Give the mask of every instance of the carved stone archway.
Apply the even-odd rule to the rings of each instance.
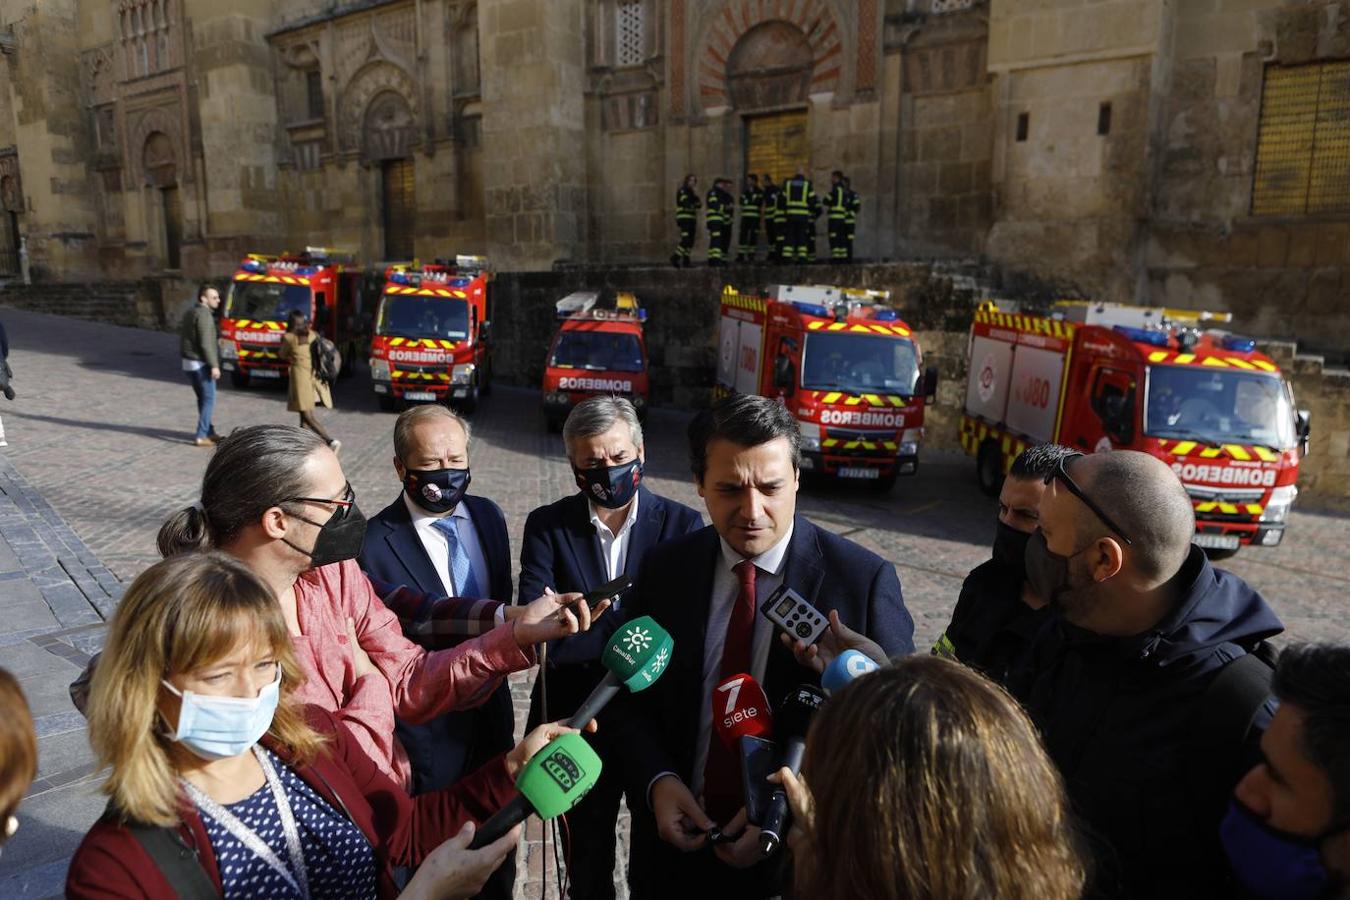
[[[750,37],[771,60],[775,55],[767,51],[780,42],[783,51],[792,45],[789,29],[798,32],[810,50],[810,70],[806,93],[811,94],[835,91],[839,88],[845,55],[841,26],[827,0],[726,0],[721,7],[710,9],[695,52],[696,92],[695,105],[704,109],[733,105],[732,85],[728,83],[734,52],[745,37]],[[735,72],[741,80],[736,89],[743,87],[753,70],[746,68]],[[751,33],[770,23],[776,26],[763,32],[757,37]]]
[[[813,69],[812,48],[805,34],[794,26],[782,21],[771,21],[755,26],[745,33],[734,47],[727,62],[726,84],[731,106],[740,111],[781,107],[805,102],[808,98]]]
[[[164,132],[155,131],[148,136],[143,146],[141,158],[142,170],[147,185],[158,188],[174,187],[177,183],[178,163],[172,141]]]
[[[374,162],[408,157],[415,134],[416,124],[407,100],[394,90],[386,90],[376,95],[370,102],[365,112],[361,142],[361,153],[364,160]]]
[[[155,158],[171,160],[176,170],[174,174],[184,182],[191,181],[190,167],[186,166],[180,119],[176,107],[158,107],[127,115],[130,123],[126,146],[128,156],[139,169],[135,174],[138,184],[161,186],[146,168],[146,152],[154,135],[159,134],[162,138],[156,140]]]
[[[343,91],[340,107],[340,140],[343,151],[360,151],[364,156],[368,151],[366,130],[374,113],[376,123],[381,123],[386,132],[405,128],[400,122],[405,114],[407,121],[405,150],[415,139],[418,114],[415,84],[405,71],[391,63],[377,60],[364,67],[353,76]],[[403,102],[401,109],[385,96],[391,93]]]

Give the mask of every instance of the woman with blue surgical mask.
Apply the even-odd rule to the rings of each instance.
[[[111,797],[106,812],[87,834],[69,867],[68,898],[196,896],[294,898],[379,898],[396,896],[392,867],[419,866],[404,897],[469,897],[476,893],[519,840],[519,828],[479,850],[467,849],[476,826],[514,798],[513,778],[532,754],[568,728],[555,724],[539,726],[520,744],[449,789],[412,798],[373,762],[332,712],[296,701],[295,692],[305,677],[293,649],[285,618],[270,589],[245,564],[223,553],[177,555],[148,569],[129,588],[110,624],[107,646],[94,676],[89,705],[89,736],[96,755],[110,773],[102,789]]]

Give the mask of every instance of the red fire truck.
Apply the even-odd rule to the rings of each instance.
[[[611,299],[601,296],[600,291],[570,293],[554,305],[559,326],[551,342],[546,360],[542,391],[545,420],[550,431],[559,430],[571,409],[582,400],[601,394],[621,395],[630,400],[644,422],[649,402],[648,364],[643,330],[646,314],[633,294],[621,291]]]
[[[910,329],[886,303],[889,293],[824,286],[772,286],[765,296],[743,294],[727,285],[722,294],[716,394],[753,393],[782,399],[800,423],[803,470],[815,474],[872,481],[880,490],[888,490],[898,476],[917,472],[926,403],[935,398],[938,377],[934,367],[921,374],[922,352]]]
[[[1230,555],[1243,545],[1275,546],[1282,540],[1287,515],[1297,495],[1296,478],[1309,433],[1308,412],[1295,410],[1291,388],[1271,359],[1256,350],[1253,339],[1203,327],[1228,320],[1228,314],[1071,302],[1057,305],[1050,317],[1024,315],[985,302],[977,312],[969,340],[970,375],[960,433],[963,449],[975,458],[980,486],[995,494],[1010,463],[1028,444],[1052,441],[1090,453],[1125,448],[1151,453],[1171,465],[1192,498],[1197,520],[1196,543],[1216,556]]]
[[[247,387],[253,379],[279,381],[288,374],[288,366],[279,359],[278,351],[290,312],[298,310],[308,317],[314,330],[332,340],[342,353],[345,373],[358,348],[361,337],[362,281],[364,275],[351,256],[312,246],[303,253],[274,256],[249,253],[233,276],[221,316],[219,344],[222,370],[230,372],[235,387]]]
[[[465,413],[472,412],[491,386],[491,346],[489,308],[490,274],[485,257],[460,255],[452,264],[443,261],[428,265],[400,264],[389,267],[375,320],[370,359],[373,388],[383,408],[389,411],[409,402],[440,402],[454,405]]]

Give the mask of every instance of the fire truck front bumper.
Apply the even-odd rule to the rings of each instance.
[[[563,422],[574,406],[583,401],[599,394],[595,393],[563,391],[544,391],[543,396],[543,410],[550,421]],[[641,421],[645,422],[649,403],[644,395],[633,393],[616,394],[629,400],[633,405]]]
[[[1196,534],[1193,541],[1200,548],[1216,550],[1235,550],[1244,545],[1267,547],[1277,546],[1281,543],[1286,527],[1284,523],[1243,524],[1198,520]]]
[[[916,475],[919,464],[917,445],[910,453],[893,457],[887,456],[861,455],[838,456],[813,449],[803,448],[800,453],[801,471],[810,473],[851,480],[874,480]]]

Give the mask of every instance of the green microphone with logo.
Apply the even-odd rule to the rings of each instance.
[[[516,782],[517,796],[479,827],[470,844],[470,849],[478,849],[499,839],[533,813],[545,820],[552,819],[571,809],[595,785],[602,767],[600,758],[579,734],[567,733],[558,736],[539,751],[522,767]]]
[[[624,686],[635,694],[654,684],[668,666],[673,651],[674,639],[651,616],[640,616],[620,626],[611,638],[600,660],[607,673],[567,724],[570,728],[583,729]]]
[[[498,839],[533,813],[546,820],[567,812],[595,785],[601,770],[601,760],[580,734],[569,733],[557,737],[532,757],[522,769],[516,781],[518,796],[481,825],[470,844],[470,849],[478,849]],[[673,650],[674,640],[652,617],[642,616],[617,628],[601,658],[607,674],[566,725],[582,730],[624,686],[635,694],[654,684],[668,666]]]

